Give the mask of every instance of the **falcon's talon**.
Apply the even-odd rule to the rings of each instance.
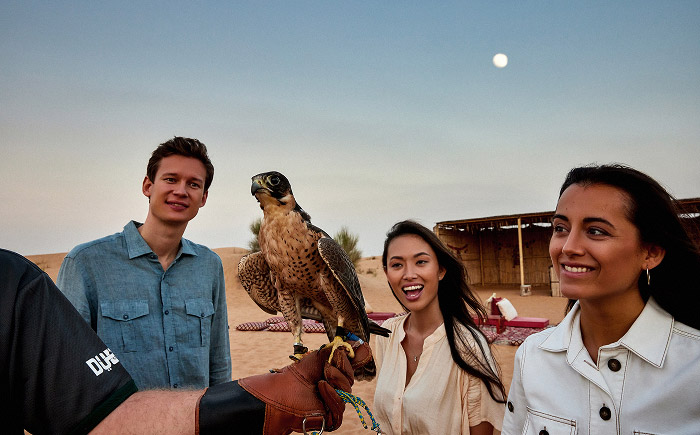
[[[292,361],[298,362],[308,353],[309,349],[300,342],[296,342],[293,347],[294,354],[289,356]]]
[[[348,343],[344,341],[342,337],[336,336],[331,343],[329,343],[332,347],[328,362],[331,363],[335,350],[341,347],[347,348],[349,358],[354,358],[354,350],[352,346]]]

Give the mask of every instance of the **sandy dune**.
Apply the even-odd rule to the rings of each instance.
[[[227,290],[227,302],[230,328],[231,352],[234,379],[265,372],[270,368],[288,365],[292,341],[292,334],[283,332],[252,332],[235,330],[235,326],[241,323],[255,321],[263,321],[271,317],[252,302],[238,281],[236,271],[238,261],[247,251],[240,248],[222,248],[214,250],[221,256],[224,265]],[[484,301],[494,291],[499,296],[509,298],[521,316],[540,317],[548,318],[554,324],[560,322],[564,315],[566,299],[550,297],[548,288],[533,288],[532,295],[525,297],[519,296],[519,288],[489,288],[474,289]],[[358,266],[359,277],[367,303],[376,311],[398,312],[403,311],[390,292],[382,270],[380,257],[363,258]],[[506,387],[510,384],[516,346],[493,346],[493,351],[500,365]],[[64,254],[28,256],[55,280]],[[334,433],[340,434],[370,434],[362,426],[353,408],[348,405],[345,414],[343,427]],[[353,388],[353,393],[361,398],[373,409],[374,382],[357,382]],[[325,334],[305,334],[305,342],[309,348],[316,348],[327,341]]]

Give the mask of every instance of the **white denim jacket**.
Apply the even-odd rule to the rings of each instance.
[[[617,342],[601,347],[595,364],[583,344],[580,329],[580,314],[578,302],[558,326],[528,337],[516,353],[513,374],[503,426],[502,434],[534,434],[538,435],[583,434],[599,435],[610,434],[700,434],[700,331],[676,321],[651,298],[640,315],[625,335]]]

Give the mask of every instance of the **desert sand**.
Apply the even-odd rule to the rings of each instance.
[[[238,260],[248,252],[240,248],[214,249],[223,261],[227,292],[227,302],[230,331],[231,355],[234,379],[265,372],[269,369],[287,365],[293,340],[290,332],[263,332],[239,331],[234,328],[244,322],[264,321],[272,316],[263,311],[250,299],[238,280],[236,271]],[[550,324],[558,324],[563,318],[567,299],[551,297],[549,288],[534,288],[530,296],[520,296],[519,286],[503,286],[499,287],[473,287],[483,302],[494,292],[500,297],[506,297],[512,302],[520,316],[549,318]],[[368,257],[361,260],[358,265],[358,275],[367,304],[376,312],[403,312],[402,308],[391,294],[382,269],[380,257]],[[509,387],[512,378],[513,362],[516,346],[494,345],[492,350],[499,364],[505,385]],[[65,253],[28,256],[55,281]],[[353,407],[348,405],[345,410],[343,427],[333,433],[357,435],[374,433],[363,428]],[[353,385],[353,394],[363,399],[372,411],[375,381],[363,382]],[[311,349],[317,348],[327,341],[326,334],[304,334],[305,344]],[[365,421],[370,422],[365,414]]]

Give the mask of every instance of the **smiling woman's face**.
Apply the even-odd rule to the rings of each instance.
[[[387,249],[387,265],[385,271],[389,283],[394,293],[400,302],[412,312],[417,312],[428,308],[439,309],[438,300],[438,285],[445,273],[445,269],[438,263],[437,257],[431,246],[418,235],[406,234],[397,237],[390,242]]]
[[[638,229],[629,219],[626,212],[630,201],[626,193],[615,187],[599,184],[585,186],[574,184],[567,188],[560,197],[553,221],[553,233],[550,243],[549,250],[553,265],[559,276],[562,294],[572,299],[621,301],[624,297],[634,296],[633,292],[639,295],[638,282],[639,276],[647,266],[647,252],[642,243]]]

